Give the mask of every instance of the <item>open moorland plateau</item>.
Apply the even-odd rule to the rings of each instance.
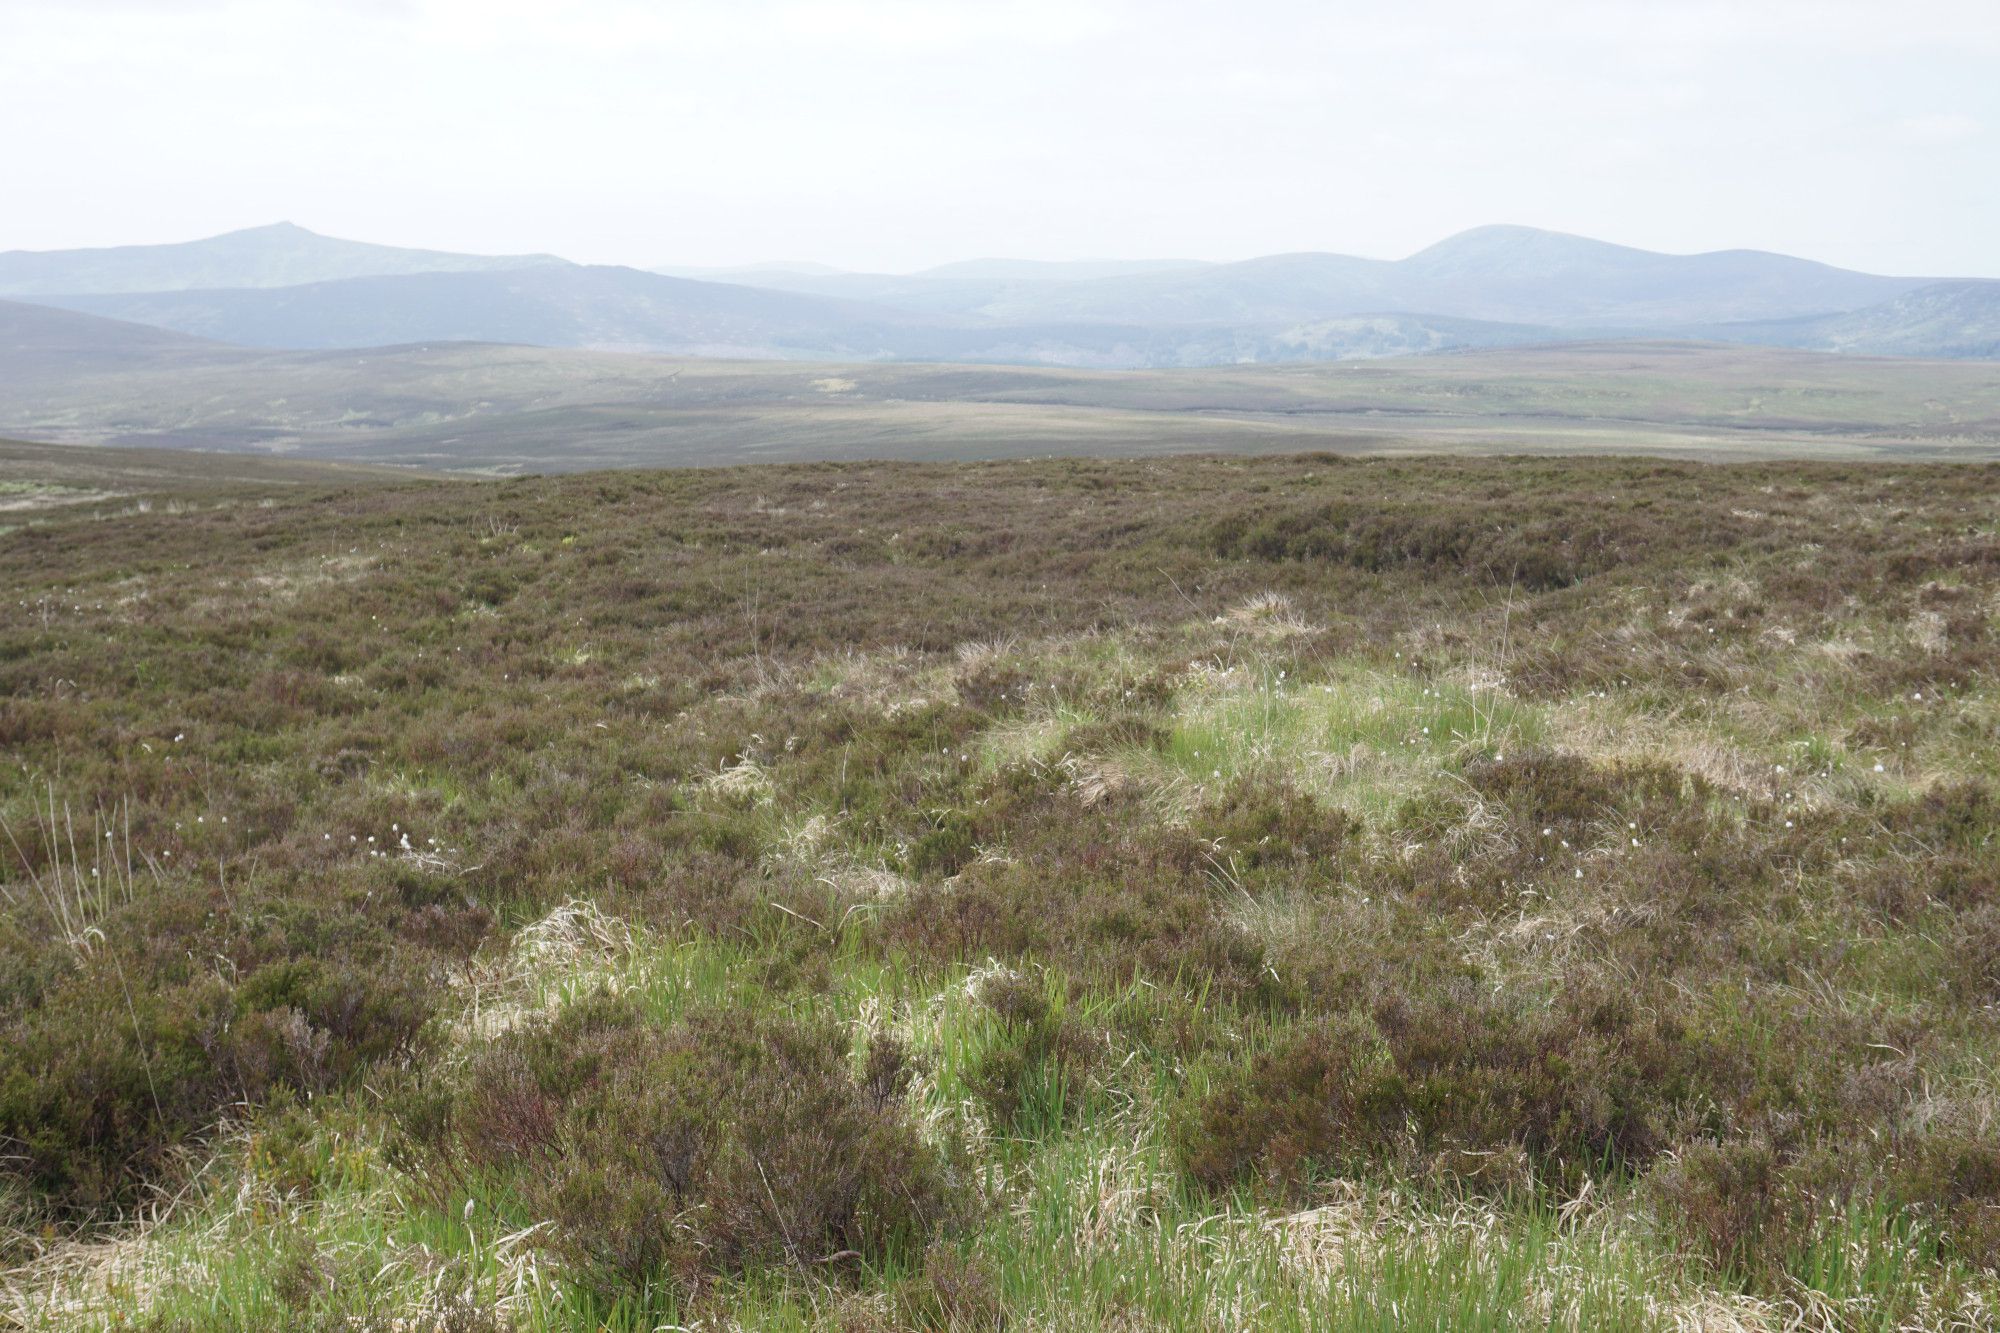
[[[1617,450],[1766,457],[1726,463],[1649,458],[1244,456],[838,463],[469,479],[299,458],[45,444],[0,447],[0,1319],[28,1329],[1978,1329],[2000,1320],[2000,795],[2000,466],[1887,459],[1990,457],[1997,409],[1991,367],[1820,361],[1792,353],[1633,348],[1485,352],[1390,366],[1218,369],[1181,379],[1025,370],[632,363],[633,402],[564,419],[558,353],[519,354],[574,465],[695,460],[700,416],[798,452],[880,451],[882,416],[947,415],[938,453],[1042,452],[953,442],[982,413],[1010,440],[1039,412],[1104,421],[1105,452],[1297,449],[1333,417],[1380,449]],[[338,388],[259,409],[305,455],[340,433],[370,462],[526,466],[503,442],[456,453],[420,390],[492,349],[413,351],[412,421],[333,423]],[[222,364],[93,409],[75,438],[164,437]],[[262,353],[302,378],[350,374],[332,354]],[[26,416],[34,375],[8,383],[9,422]]]
[[[458,344],[281,353],[223,346],[130,325],[0,301],[0,432],[52,441],[225,450],[498,474],[762,461],[1031,457],[1066,453],[1118,458],[1196,452],[1632,453],[1695,458],[2000,458],[2000,369],[1990,362],[1872,358],[1706,344],[1614,342],[1474,351],[1361,361],[1116,372],[1017,366],[702,360],[535,347]]]

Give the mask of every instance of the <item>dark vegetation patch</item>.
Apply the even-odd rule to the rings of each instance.
[[[503,1037],[481,1056],[459,1089],[409,1119],[432,1157],[436,1176],[471,1194],[497,1196],[530,1217],[555,1221],[557,1247],[588,1280],[617,1292],[664,1288],[694,1297],[716,1278],[770,1268],[832,1278],[865,1266],[919,1263],[928,1243],[968,1219],[971,1197],[946,1156],[919,1137],[901,1101],[910,1076],[904,1053],[885,1041],[871,1046],[860,1075],[850,1066],[847,1034],[828,1027],[736,1011],[698,1011],[664,1026],[636,1005],[603,997],[573,1004],[554,1020]]]
[[[1209,540],[1217,555],[1272,561],[1326,562],[1373,573],[1417,569],[1537,592],[1567,587],[1600,573],[1645,562],[1663,547],[1688,543],[1713,551],[1742,545],[1752,528],[1722,507],[1666,504],[1645,476],[1621,478],[1599,490],[1542,490],[1536,486],[1536,465],[1522,465],[1519,485],[1481,496],[1453,495],[1449,501],[1387,492],[1326,501],[1261,506],[1215,520]],[[1697,497],[1706,488],[1694,480]]]

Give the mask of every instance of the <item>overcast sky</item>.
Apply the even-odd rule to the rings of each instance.
[[[807,258],[858,269],[902,270],[970,256],[1235,258],[1311,248],[1395,258],[1470,225],[1517,221],[1675,252],[1750,245],[1895,273],[2000,275],[2000,4],[1993,0],[1547,0],[1369,0],[1021,0],[651,0],[0,0],[0,249],[174,241],[285,218],[331,235],[484,252],[553,251],[581,261],[662,265]]]

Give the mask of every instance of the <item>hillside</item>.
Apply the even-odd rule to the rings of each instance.
[[[73,378],[121,372],[157,371],[230,358],[229,349],[219,344],[150,325],[108,319],[35,304],[0,300],[0,388],[44,387]]]
[[[287,222],[182,243],[73,250],[0,252],[0,295],[34,296],[173,291],[214,288],[272,288],[361,276],[413,273],[498,270],[563,262],[552,256],[480,256],[383,246],[322,236]]]
[[[232,493],[271,494],[274,490],[309,489],[319,492],[343,486],[409,482],[415,479],[444,480],[411,468],[180,449],[130,448],[46,444],[0,438],[0,527],[10,531],[22,522],[60,515],[71,506],[140,497],[211,501]]]
[[[463,341],[709,356],[807,359],[1002,362],[1105,368],[1175,367],[1296,359],[1337,360],[1541,341],[1557,336],[1554,330],[1421,315],[1373,315],[1276,325],[1020,323],[952,313],[954,298],[925,313],[903,297],[901,307],[727,283],[695,281],[615,267],[549,265],[490,273],[396,275],[281,288],[50,296],[36,298],[58,308],[161,327],[244,346],[282,349],[359,348],[438,341]],[[946,296],[962,284],[945,283]]]
[[[376,478],[120,494],[0,518],[0,846],[0,1320],[30,1329],[372,1329],[650,1333],[663,1327],[903,1333],[1044,1328],[1197,1331],[1981,1329],[2000,1302],[2000,1139],[1991,1006],[2000,1001],[2000,678],[2000,468],[1538,460],[1313,457],[767,467],[451,483]]]
[[[435,341],[474,341],[565,347],[626,348],[704,355],[841,355],[868,358],[895,347],[903,316],[863,306],[734,285],[679,279],[618,267],[545,264],[496,272],[424,273],[355,278],[271,289],[235,289],[44,297],[50,304],[250,346],[297,349],[376,346]]]
[[[1526,227],[1495,226],[1466,231],[1397,264],[1397,282],[1418,309],[1443,309],[1472,317],[1549,323],[1575,327],[1666,328],[1709,322],[1815,314],[1869,304],[1909,290],[1925,281],[1858,273],[1784,255],[1748,250],[1669,255]]]
[[[1792,321],[1724,326],[1716,334],[1736,340],[1852,354],[2000,360],[2000,281],[1975,281],[1929,285],[1877,305],[1839,314]]]

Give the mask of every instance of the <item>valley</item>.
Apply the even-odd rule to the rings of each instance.
[[[732,361],[479,344],[444,344],[317,352],[261,352],[23,303],[0,302],[0,433],[55,442],[184,447],[489,473],[866,458],[959,459],[1067,454],[1126,457],[1188,452],[1648,453],[1671,457],[1976,459],[2000,456],[2000,371],[1985,363],[1849,357],[1709,344],[1603,342],[1332,363],[1108,373],[1040,367]]]

